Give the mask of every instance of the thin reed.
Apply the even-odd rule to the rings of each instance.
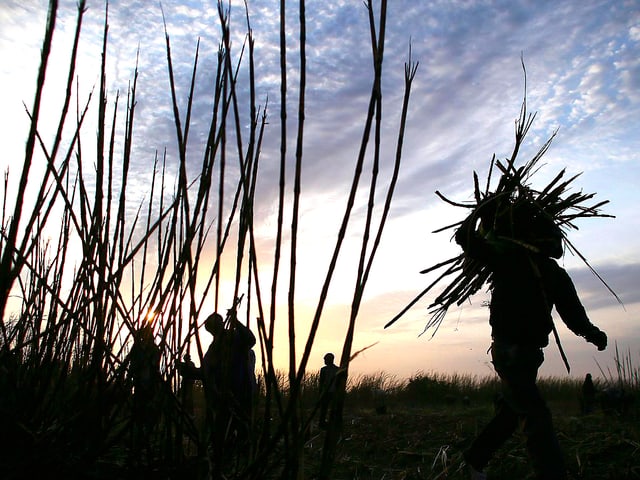
[[[630,347],[626,352],[621,353],[616,342],[615,346],[614,363],[613,369],[609,366],[605,368],[598,363],[596,363],[606,385],[612,388],[616,388],[625,389],[634,392],[640,391],[640,368],[634,359]]]

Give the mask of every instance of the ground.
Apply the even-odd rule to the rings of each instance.
[[[373,409],[348,412],[345,416],[344,434],[341,440],[333,474],[335,480],[377,479],[403,480],[426,479],[467,479],[468,475],[461,467],[461,454],[479,429],[492,417],[491,406],[465,406],[459,405],[423,408],[390,408],[386,414],[377,414]],[[551,405],[557,432],[567,461],[570,479],[640,479],[640,438],[637,418],[623,418],[618,415],[606,415],[600,412],[589,415],[568,415],[565,407]],[[527,457],[522,434],[517,434],[504,447],[487,468],[489,479],[523,479],[534,478]],[[309,478],[320,459],[324,432],[316,429],[307,443]]]

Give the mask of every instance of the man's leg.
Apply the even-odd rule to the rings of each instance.
[[[537,372],[544,359],[541,349],[518,347],[511,351],[501,352],[505,354],[504,358],[500,358],[495,367],[500,369],[499,373],[506,386],[505,393],[505,400],[516,414],[523,417],[525,421],[524,432],[527,438],[527,448],[538,478],[547,480],[566,479],[566,469],[562,453],[554,430],[550,412],[536,385]]]
[[[518,416],[504,400],[500,400],[498,405],[496,414],[493,419],[489,422],[474,441],[471,446],[464,454],[465,462],[478,471],[483,471],[491,458],[507,439],[511,437],[518,424]]]

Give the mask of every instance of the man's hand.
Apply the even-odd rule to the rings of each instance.
[[[596,327],[592,327],[594,328],[586,334],[585,338],[588,342],[593,344],[597,347],[600,352],[606,349],[607,343],[607,335],[602,331]]]

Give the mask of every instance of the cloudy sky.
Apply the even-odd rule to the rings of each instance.
[[[584,220],[569,237],[625,303],[622,307],[578,259],[568,254],[561,261],[571,274],[593,322],[606,331],[614,345],[640,363],[639,289],[640,281],[639,205],[640,195],[640,5],[636,0],[524,1],[441,1],[391,0],[388,7],[383,86],[384,108],[383,152],[386,164],[381,175],[389,176],[403,91],[404,66],[411,44],[412,60],[420,62],[412,91],[401,172],[391,213],[358,324],[354,349],[377,343],[353,361],[354,373],[384,372],[402,377],[421,372],[491,374],[487,349],[491,338],[482,294],[459,309],[450,311],[436,337],[421,333],[428,318],[429,296],[386,331],[382,326],[432,280],[418,272],[457,253],[448,232],[433,234],[434,230],[463,218],[465,212],[436,198],[436,190],[457,201],[471,200],[474,170],[484,179],[494,152],[499,159],[509,155],[513,146],[513,132],[523,95],[522,55],[526,66],[528,108],[538,114],[520,158],[526,161],[557,128],[558,133],[532,186],[540,186],[565,167],[569,174],[581,174],[574,187],[610,201],[604,210],[617,218]],[[300,272],[297,292],[301,323],[318,297],[352,177],[371,86],[371,57],[367,15],[361,0],[307,0],[307,101],[302,186]],[[139,48],[138,108],[131,177],[146,179],[155,153],[167,147],[169,158],[175,158],[175,134],[172,121],[160,3],[114,0],[109,5],[108,82],[111,96],[127,90]],[[44,0],[4,0],[0,5],[0,141],[3,151],[0,164],[3,170],[23,157],[27,121],[22,102],[31,105],[46,14]],[[162,5],[171,41],[179,98],[186,103],[196,41],[200,38],[200,61],[190,148],[198,158],[210,113],[210,91],[219,39],[214,1],[163,0]],[[258,230],[273,234],[275,188],[279,146],[279,109],[278,4],[275,0],[249,0],[249,9],[256,45],[257,92],[262,104],[268,96],[271,107],[262,158],[264,185],[257,210]],[[340,352],[356,262],[348,243],[321,327],[311,366],[318,369],[324,351]],[[81,95],[86,95],[98,79],[104,2],[88,0],[78,72]],[[560,334],[575,376],[614,367],[614,348],[600,352],[559,325]],[[51,93],[63,84],[77,1],[61,0],[52,69],[47,80]],[[291,117],[297,99],[298,37],[297,6],[289,2],[287,31]],[[542,375],[566,375],[554,342],[547,349]],[[233,1],[231,22],[243,29],[243,3]],[[295,142],[292,136],[289,149],[292,162]],[[355,227],[348,238],[356,239],[359,233]],[[364,212],[363,201],[355,209]],[[45,108],[55,111],[55,102]]]

